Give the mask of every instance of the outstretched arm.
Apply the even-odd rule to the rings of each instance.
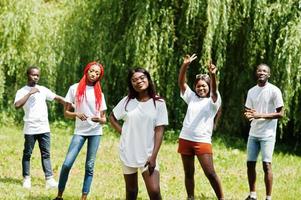
[[[65,105],[65,103],[66,103],[64,98],[62,96],[56,95],[54,99],[54,100],[63,105]]]
[[[179,73],[178,79],[178,83],[180,90],[181,93],[183,94],[185,91],[187,86],[186,79],[186,73],[190,63],[198,57],[194,54],[192,56],[186,55],[184,58],[183,64],[181,66]]]
[[[26,95],[19,100],[14,103],[16,109],[17,107],[17,109],[22,107],[27,101],[31,95],[37,92],[39,92],[39,89],[35,87],[33,87]]]
[[[210,77],[211,82],[210,83],[211,90],[210,95],[214,103],[215,102],[217,101],[217,85],[216,76],[217,68],[210,60],[209,66],[208,64],[208,69]]]

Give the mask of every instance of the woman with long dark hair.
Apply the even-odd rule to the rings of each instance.
[[[61,170],[58,187],[58,194],[55,200],[63,200],[62,196],[64,191],[70,170],[85,141],[87,141],[87,151],[85,169],[85,174],[81,199],[85,200],[89,192],[93,177],[94,164],[102,133],[102,124],[106,123],[106,118],[105,114],[106,106],[105,99],[100,86],[100,81],[104,74],[104,69],[102,65],[96,62],[91,62],[85,67],[83,76],[79,83],[77,83],[71,86],[65,98],[66,102],[65,111],[64,113],[66,117],[75,119],[75,130],[64,162]]]
[[[162,141],[164,129],[164,126],[168,124],[168,116],[165,102],[161,97],[157,95],[152,81],[149,72],[142,68],[135,68],[137,69],[130,70],[128,76],[128,95],[123,98],[116,106],[113,110],[110,116],[110,122],[117,132],[121,134],[120,143],[120,158],[122,165],[126,189],[126,199],[137,199],[138,189],[138,181],[137,172],[138,168],[142,174],[148,193],[150,199],[161,199],[159,180],[159,167],[157,157]],[[119,119],[124,121],[122,127],[118,121]]]

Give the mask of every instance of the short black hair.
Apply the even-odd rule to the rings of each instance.
[[[27,68],[27,70],[26,74],[29,75],[32,69],[36,69],[40,71],[40,68],[36,66],[31,66]]]
[[[268,68],[269,70],[269,74],[271,70],[270,67],[266,64],[262,63],[260,64],[256,67],[256,71],[260,66],[264,66]]]

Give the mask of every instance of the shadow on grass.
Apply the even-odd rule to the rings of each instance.
[[[216,197],[209,197],[203,194],[200,195],[202,196],[195,196],[195,198],[193,199],[198,200],[216,200]]]
[[[14,178],[8,177],[0,177],[0,182],[7,184],[22,185],[22,181],[23,180]]]
[[[30,200],[51,200],[55,198],[56,197],[49,197],[49,195],[42,195],[40,196],[30,196],[25,199]]]
[[[26,197],[25,199],[28,200],[52,200],[57,197],[56,196],[56,195],[45,194],[42,194],[38,195],[34,195],[36,196],[31,195]],[[65,200],[69,200],[80,199],[80,196],[71,196],[67,195],[62,198]]]

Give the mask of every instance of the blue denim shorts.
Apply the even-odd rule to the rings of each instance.
[[[261,149],[262,158],[262,162],[272,162],[272,157],[274,149],[275,144],[275,140],[276,141],[274,136],[263,138],[256,137],[252,136],[249,136],[247,146],[247,161],[257,161],[258,156]]]

